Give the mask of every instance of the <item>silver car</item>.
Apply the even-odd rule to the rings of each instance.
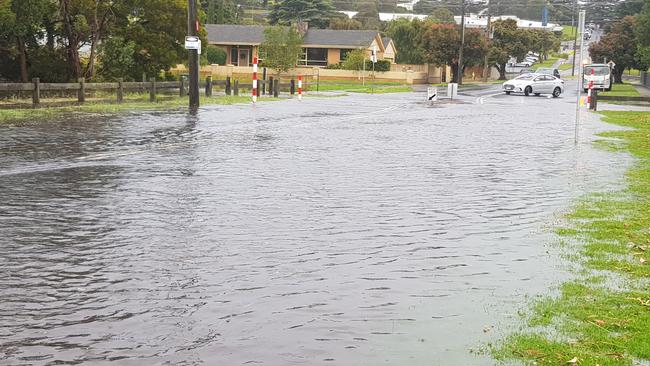
[[[530,73],[521,75],[511,80],[506,81],[503,85],[503,89],[506,94],[517,93],[522,93],[527,96],[531,94],[539,95],[542,94],[550,94],[554,97],[558,97],[564,92],[564,81],[553,76],[549,75],[534,73]]]

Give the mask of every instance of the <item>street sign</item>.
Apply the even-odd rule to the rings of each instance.
[[[437,101],[438,96],[438,92],[437,88],[433,87],[428,87],[427,93],[427,97],[428,101],[433,101],[433,102]]]
[[[201,48],[201,42],[199,37],[195,36],[186,36],[185,39],[185,49],[190,50],[200,50]]]
[[[609,68],[613,68],[617,65],[612,61],[610,60],[608,63],[608,65],[611,67]]]
[[[373,45],[372,50],[371,56],[371,60],[374,64],[375,63],[377,62],[377,49],[375,45]]]

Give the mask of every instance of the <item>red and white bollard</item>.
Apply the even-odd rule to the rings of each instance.
[[[256,103],[257,99],[257,90],[258,82],[257,78],[258,66],[258,60],[257,56],[254,56],[253,61],[253,71],[252,92],[252,97],[253,103]]]
[[[591,79],[589,82],[589,90],[587,90],[587,109],[591,109],[591,91],[594,87],[594,77],[595,73],[594,69],[591,69]]]
[[[298,99],[301,100],[302,98],[302,75],[298,75]]]

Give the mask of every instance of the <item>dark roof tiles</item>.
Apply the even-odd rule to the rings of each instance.
[[[304,40],[304,46],[339,46],[353,48],[369,47],[379,32],[364,30],[340,30],[318,29],[309,29],[306,34]],[[208,42],[215,44],[248,44],[257,45],[263,42],[265,26],[255,25],[206,24],[206,28],[208,35]]]

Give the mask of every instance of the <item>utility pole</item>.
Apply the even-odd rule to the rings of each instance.
[[[196,110],[199,106],[199,50],[195,49],[189,49],[189,104],[190,110]],[[194,36],[198,37],[199,33],[199,27],[200,25],[198,20],[197,11],[196,0],[188,0],[188,36]]]
[[[487,5],[487,13],[486,36],[486,40],[489,45],[491,30],[490,32],[491,26],[491,19],[490,4],[490,0],[488,0]],[[489,65],[489,52],[487,52],[484,59],[484,65],[483,82],[487,82],[489,78],[491,69]]]
[[[459,53],[458,64],[458,68],[457,75],[458,73],[457,81],[458,85],[462,85],[463,71],[463,51],[465,40],[465,0],[461,0],[462,4],[461,9],[462,14],[461,15],[461,43]]]
[[[580,117],[581,112],[580,107],[581,92],[583,81],[583,73],[582,60],[581,63],[578,75],[576,104],[575,127],[575,132],[574,141],[577,145],[579,139]],[[578,22],[578,33],[583,37],[585,25],[586,12],[584,10],[579,13]],[[584,56],[583,54],[584,50],[584,37],[581,41],[580,54],[580,61]],[[578,55],[574,55],[574,63],[577,56]]]
[[[574,28],[575,32],[574,39],[573,52],[574,50],[572,69],[572,76],[575,76],[575,70],[577,53],[576,51],[577,45],[578,29],[576,28]],[[574,0],[574,13],[578,13],[578,5],[577,0]],[[578,21],[578,27],[579,29],[580,25],[580,21]]]

